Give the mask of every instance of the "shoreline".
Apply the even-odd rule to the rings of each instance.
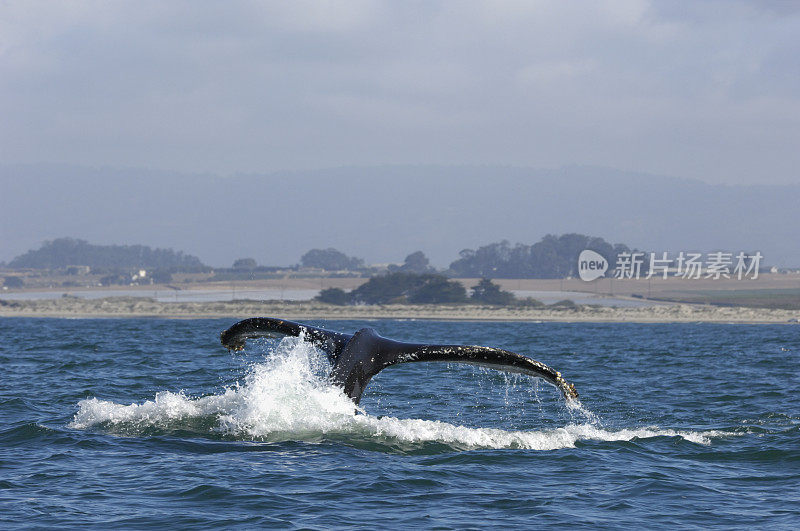
[[[461,321],[523,321],[603,323],[650,323],[693,322],[759,324],[797,324],[800,319],[800,310],[788,310],[682,304],[660,305],[636,307],[580,306],[574,309],[551,308],[499,307],[466,304],[460,305],[405,305],[337,306],[311,301],[294,302],[241,300],[224,302],[162,302],[140,297],[113,297],[98,299],[84,299],[66,297],[57,299],[16,301],[0,301],[0,317],[55,318],[144,318],[191,319],[244,318],[258,316],[274,316],[292,320],[362,320],[385,319]]]

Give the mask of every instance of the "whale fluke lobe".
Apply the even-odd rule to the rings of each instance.
[[[285,336],[291,336],[302,337],[332,356],[342,350],[352,336],[275,318],[258,317],[241,320],[221,333],[221,344],[230,350],[242,350],[245,346],[245,340],[263,337],[274,338]]]
[[[449,362],[473,364],[507,372],[514,372],[539,377],[557,387],[567,400],[576,399],[578,394],[574,386],[566,381],[559,372],[544,364],[517,353],[491,347],[405,343],[381,337],[372,328],[363,328],[352,335],[335,332],[275,318],[250,318],[237,323],[221,333],[221,344],[231,350],[242,350],[247,339],[262,337],[299,336],[326,352],[333,366],[330,377],[332,383],[343,388],[346,393],[357,405],[371,378],[385,368],[400,363],[423,362]]]

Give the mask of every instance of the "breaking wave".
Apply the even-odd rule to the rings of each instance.
[[[98,429],[122,435],[136,435],[180,431],[211,434],[228,438],[270,442],[331,440],[375,443],[390,446],[440,443],[456,449],[515,448],[550,450],[575,447],[577,441],[626,441],[656,437],[680,437],[690,442],[707,445],[714,438],[737,434],[723,431],[684,431],[652,427],[612,430],[604,429],[593,414],[579,406],[573,406],[587,421],[583,423],[571,423],[555,429],[526,431],[466,427],[440,421],[373,416],[356,407],[340,388],[329,385],[323,376],[330,370],[325,357],[310,345],[297,338],[284,338],[267,359],[253,366],[243,381],[218,394],[195,398],[167,391],[157,393],[153,400],[126,405],[95,398],[81,400],[70,427],[76,429]]]

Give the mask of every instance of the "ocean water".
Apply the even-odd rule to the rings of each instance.
[[[0,527],[253,528],[419,527],[445,529],[566,525],[588,527],[744,527],[797,528],[800,524],[800,328],[788,325],[483,323],[479,322],[378,321],[309,322],[319,326],[350,332],[369,325],[385,336],[402,340],[490,345],[520,352],[556,367],[581,393],[580,406],[568,406],[553,387],[533,378],[455,364],[410,364],[388,368],[372,380],[358,411],[340,391],[325,384],[325,356],[296,339],[251,342],[243,353],[230,354],[219,345],[219,332],[234,320],[78,320],[5,318],[0,323]]]

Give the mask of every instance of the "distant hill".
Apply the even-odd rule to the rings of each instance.
[[[11,260],[7,267],[14,268],[57,269],[73,265],[87,265],[93,269],[114,270],[124,270],[136,268],[169,270],[174,271],[197,271],[208,269],[197,257],[169,249],[155,249],[141,245],[93,245],[84,240],[68,238],[60,238],[51,241],[47,241],[38,249],[29,251]]]
[[[92,241],[138,241],[165,248],[190,249],[211,266],[229,266],[236,257],[251,257],[263,265],[293,265],[308,249],[332,247],[370,263],[400,263],[410,252],[421,250],[434,266],[445,269],[462,251],[505,239],[531,246],[547,234],[587,233],[655,252],[703,251],[761,251],[765,264],[787,267],[800,266],[800,247],[797,243],[797,228],[800,224],[800,185],[713,185],[698,181],[588,167],[569,167],[552,170],[495,166],[470,167],[392,166],[280,172],[261,175],[192,175],[144,170],[58,166],[0,166],[0,259],[6,261],[39,243],[66,234]]]

